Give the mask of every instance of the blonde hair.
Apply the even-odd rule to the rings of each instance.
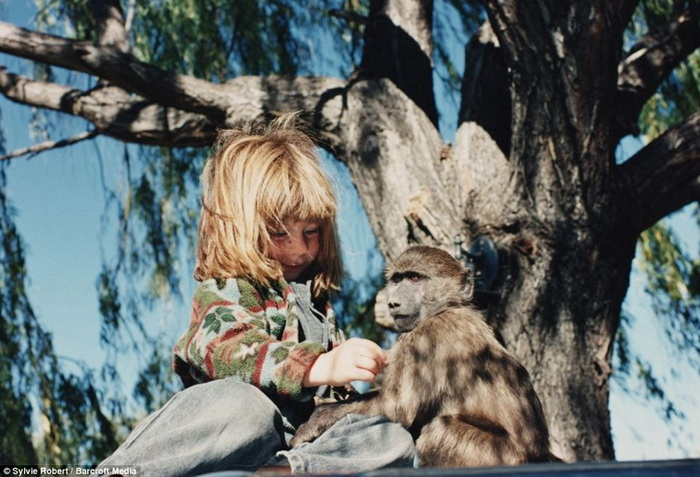
[[[269,122],[255,122],[233,129],[220,131],[215,145],[202,173],[202,208],[200,217],[195,275],[196,279],[243,277],[266,286],[283,277],[281,265],[269,257],[271,242],[269,230],[280,227],[284,220],[318,221],[320,225],[320,248],[314,268],[313,291],[316,296],[328,289],[337,289],[342,276],[342,262],[340,257],[336,227],[336,202],[331,183],[321,168],[316,146],[309,134],[303,131],[297,114],[285,114]]]

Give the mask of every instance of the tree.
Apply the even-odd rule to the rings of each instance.
[[[614,455],[607,404],[612,352],[638,237],[663,217],[700,198],[700,113],[688,113],[623,164],[616,163],[615,148],[625,135],[637,132],[641,115],[681,111],[680,102],[655,109],[648,106],[656,91],[680,81],[674,74],[688,61],[696,65],[699,39],[698,1],[676,1],[667,5],[649,1],[594,2],[485,0],[479,4],[454,2],[466,21],[485,20],[466,46],[467,68],[461,84],[461,104],[454,144],[445,144],[440,134],[433,79],[442,45],[434,43],[432,0],[372,0],[367,7],[349,0],[342,11],[333,11],[334,25],[349,34],[348,79],[310,75],[292,59],[294,23],[284,19],[304,16],[294,2],[206,2],[149,6],[144,2],[128,2],[125,15],[118,0],[88,2],[74,0],[59,3],[76,25],[74,38],[27,30],[0,22],[0,52],[87,75],[97,82],[81,88],[57,83],[44,67],[35,79],[0,70],[0,91],[12,101],[85,118],[91,128],[72,142],[103,134],[127,142],[173,149],[210,145],[217,128],[277,111],[302,110],[328,150],[348,166],[384,256],[392,259],[411,242],[451,247],[458,233],[470,240],[486,234],[497,246],[501,257],[496,291],[483,296],[489,320],[531,371],[550,423],[556,453],[569,460],[611,459]],[[153,293],[174,288],[173,251],[169,238],[177,236],[176,222],[167,220],[153,176],[169,187],[170,196],[187,195],[186,178],[199,164],[187,150],[171,149],[151,158],[134,190],[140,220],[147,225],[147,240],[154,265]],[[177,32],[184,36],[217,26],[219,17],[237,21],[231,30],[258,27],[275,47],[263,54],[254,37],[234,33],[227,43],[217,32],[200,37],[215,40],[199,47],[166,40],[170,30],[152,30],[145,19],[184,14],[179,9],[194,8],[196,23]],[[116,324],[120,310],[113,269],[102,274],[104,314]],[[697,353],[697,308],[688,307],[671,315],[693,349]],[[647,28],[632,45],[624,45],[627,28],[640,10]],[[231,70],[231,56],[247,49],[238,71]],[[180,48],[181,62],[168,62],[167,48]],[[697,268],[683,273],[695,277],[693,285],[697,297]],[[149,176],[149,165],[163,163]]]

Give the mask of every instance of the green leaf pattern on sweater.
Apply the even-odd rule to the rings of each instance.
[[[228,279],[224,281],[204,280],[197,288],[193,298],[191,323],[174,348],[174,368],[183,378],[183,382],[199,382],[232,376],[259,387],[268,394],[285,396],[298,400],[307,400],[313,396],[315,389],[306,389],[302,387],[303,376],[314,361],[326,349],[319,343],[299,342],[299,313],[291,287],[283,280],[268,288],[256,287],[244,279]],[[330,335],[334,344],[342,339],[335,325],[332,309],[328,303],[325,310],[331,328]]]

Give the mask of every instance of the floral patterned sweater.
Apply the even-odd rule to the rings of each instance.
[[[302,388],[302,380],[307,370],[319,355],[327,351],[321,343],[301,341],[299,317],[302,312],[290,285],[284,280],[274,283],[270,288],[263,288],[241,278],[232,278],[224,280],[207,279],[201,282],[194,293],[190,326],[175,345],[173,363],[174,370],[181,378],[186,387],[199,383],[232,376],[257,387],[270,396],[306,402],[314,396],[316,388]],[[330,347],[342,341],[342,335],[336,327],[332,308],[328,301],[324,301],[325,314],[329,328]]]

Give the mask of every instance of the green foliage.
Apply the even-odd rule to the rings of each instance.
[[[141,404],[143,409],[146,414],[153,412],[159,408],[176,392],[180,389],[179,384],[179,380],[175,379],[171,366],[164,366],[164,363],[170,363],[171,358],[170,351],[172,347],[172,343],[161,343],[154,347],[146,365],[141,372],[135,386],[133,396],[136,401]]]
[[[667,221],[661,221],[642,234],[638,242],[638,265],[645,279],[645,291],[650,298],[655,319],[654,325],[668,337],[668,341],[661,344],[660,349],[668,351],[672,359],[690,364],[695,371],[700,372],[700,261],[697,254],[689,253]],[[678,378],[673,369],[660,369],[641,356],[650,354],[633,350],[629,342],[629,335],[635,324],[635,317],[623,310],[615,341],[614,373],[613,378],[623,391],[631,398],[652,406],[658,416],[670,424],[669,428],[674,446],[684,449],[687,436],[684,426],[685,415],[677,407],[666,389]],[[698,220],[698,206],[694,205],[694,217]]]
[[[677,67],[669,79],[662,83],[657,91],[645,105],[640,116],[640,130],[648,142],[657,137],[670,126],[676,124],[693,113],[700,110],[700,51],[696,51]]]
[[[668,337],[678,359],[687,361],[700,373],[700,261],[681,243],[672,227],[663,221],[642,233],[638,242],[640,268],[646,279],[645,291],[651,299],[658,325]],[[696,51],[683,61],[661,85],[644,107],[639,118],[640,130],[645,142],[653,140],[670,127],[700,109],[700,51]],[[658,377],[651,364],[632,351],[629,345],[627,336],[633,325],[634,318],[623,313],[615,344],[616,358],[615,363],[615,379],[630,396],[637,395],[638,391],[630,390],[636,385],[641,386],[641,393],[648,402],[654,403],[658,414],[677,429],[684,416],[677,409],[664,390],[664,384]],[[673,13],[673,2],[666,0],[641,0],[626,33],[626,44],[629,48],[643,35],[654,34],[667,24]],[[698,218],[698,209],[696,204],[694,215]]]
[[[647,278],[646,291],[651,298],[655,314],[662,321],[664,329],[671,343],[700,371],[700,259],[694,258],[683,249],[675,232],[662,221],[646,231],[640,238],[640,246],[642,257],[642,268]],[[696,205],[695,215],[698,216],[698,209]]]
[[[345,22],[328,16],[328,11],[339,6],[337,1],[321,0],[302,2],[291,0],[258,1],[254,0],[137,0],[133,2],[122,1],[132,51],[138,58],[167,70],[190,75],[216,82],[223,82],[234,76],[241,75],[309,73],[314,63],[322,64],[314,58],[327,56],[328,51],[321,48],[323,40],[338,43],[339,48],[329,50],[341,60],[336,65],[354,65],[360,42],[362,27],[353,23],[349,28]],[[91,14],[88,0],[35,0],[39,12],[36,18],[37,26],[45,31],[78,39],[96,40],[96,26]],[[342,10],[361,14],[367,12],[366,1],[346,0],[342,5]]]
[[[295,18],[291,7],[283,2],[258,2],[251,0],[230,1],[174,0],[150,1],[142,0],[137,2],[132,34],[135,54],[145,61],[157,64],[166,69],[192,75],[214,81],[224,81],[233,75],[269,73],[293,74],[297,71],[294,56],[305,54],[304,45],[290,35],[291,21]]]
[[[644,107],[639,118],[640,131],[648,143],[657,137],[670,126],[678,123],[684,118],[700,110],[700,51],[695,51],[682,62],[660,86]],[[626,33],[626,43],[631,46],[641,35],[654,34],[662,28],[667,25],[673,14],[674,2],[667,0],[642,0],[639,5],[629,26]]]
[[[36,0],[37,12],[35,20],[38,27],[49,33],[70,38],[92,41],[96,41],[96,25],[94,20],[87,0]]]
[[[21,464],[35,462],[36,456],[31,437],[32,417],[32,409],[28,397],[31,386],[27,373],[30,369],[26,360],[27,344],[23,342],[27,331],[34,327],[24,324],[23,317],[27,315],[30,321],[34,316],[25,293],[25,269],[23,248],[14,223],[15,210],[9,204],[4,190],[6,181],[5,167],[0,164],[0,231],[2,235],[2,246],[0,250],[0,316],[2,323],[0,330],[0,399],[3,411],[0,415],[0,426],[3,430],[0,436],[0,462],[9,464],[14,463]]]
[[[0,234],[2,242],[0,250],[0,394],[0,426],[3,430],[0,440],[0,464],[28,465],[40,462],[48,464],[73,464],[77,462],[94,462],[116,444],[112,423],[103,414],[90,374],[75,375],[64,370],[53,348],[51,335],[44,330],[31,307],[27,291],[27,274],[23,244],[14,222],[16,212],[9,202],[5,193],[6,179],[5,164],[0,164]]]
[[[681,422],[685,417],[682,412],[679,412],[664,390],[663,385],[657,377],[650,363],[636,355],[631,349],[628,337],[628,331],[633,325],[635,318],[623,311],[621,318],[621,325],[618,330],[615,339],[615,358],[613,362],[615,366],[615,371],[613,378],[628,396],[635,396],[641,400],[652,403],[657,410],[657,414],[661,416],[667,421],[674,421],[674,426],[682,426]]]

